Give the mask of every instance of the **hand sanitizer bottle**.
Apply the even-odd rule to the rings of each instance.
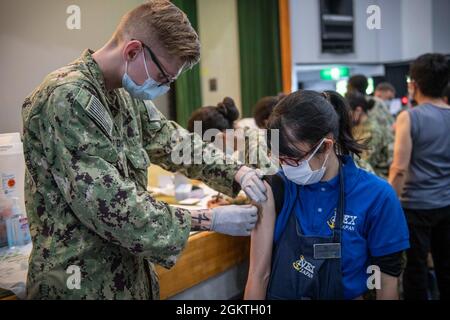
[[[17,246],[18,245],[19,229],[19,220],[20,216],[14,213],[13,214],[9,216],[6,220],[7,237],[8,243],[9,248],[13,248]]]
[[[12,198],[13,202],[12,210],[12,214],[6,221],[7,232],[8,242],[8,246],[11,248],[28,244],[31,240],[27,217],[22,214],[20,207],[18,203],[19,198]]]
[[[3,247],[8,245],[7,237],[6,220],[11,216],[12,212],[12,201],[8,198],[5,195],[3,189],[0,188],[0,247]]]

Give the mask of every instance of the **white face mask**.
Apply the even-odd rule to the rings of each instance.
[[[299,185],[309,185],[314,184],[322,180],[325,173],[326,169],[325,165],[328,159],[330,153],[327,154],[324,162],[321,168],[317,170],[312,170],[310,166],[309,162],[314,156],[325,141],[325,137],[311,155],[300,163],[299,166],[295,167],[287,165],[282,165],[282,168],[285,175],[289,180]]]

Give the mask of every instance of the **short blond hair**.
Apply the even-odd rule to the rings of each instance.
[[[190,68],[199,62],[200,58],[200,43],[198,35],[192,26],[185,13],[169,1],[165,0],[149,0],[126,14],[121,20],[113,37],[116,42],[127,40],[136,39],[141,41],[145,44],[151,46],[154,41],[158,41],[166,50],[169,55],[177,57],[184,63],[186,68]]]

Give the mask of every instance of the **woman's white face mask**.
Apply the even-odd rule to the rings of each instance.
[[[324,138],[317,147],[311,155],[306,159],[299,163],[297,167],[286,165],[282,165],[282,168],[285,175],[289,180],[299,185],[309,185],[314,184],[322,180],[326,170],[326,163],[328,159],[330,152],[328,152],[326,156],[323,164],[321,168],[317,170],[312,170],[309,162],[315,155],[323,144],[325,140]]]

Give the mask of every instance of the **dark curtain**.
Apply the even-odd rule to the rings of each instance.
[[[188,120],[194,110],[202,106],[200,71],[200,67],[198,63],[196,66],[189,70],[184,72],[178,79],[175,84],[175,95],[176,117],[177,123],[186,128]],[[197,7],[197,0],[173,0],[171,1],[187,15],[194,29],[198,32]]]
[[[278,0],[237,0],[239,31],[241,78],[241,88],[243,116],[248,117],[252,115],[252,108],[259,99],[265,96],[272,95],[276,95],[282,91],[282,80],[280,47],[279,24],[279,13]]]

